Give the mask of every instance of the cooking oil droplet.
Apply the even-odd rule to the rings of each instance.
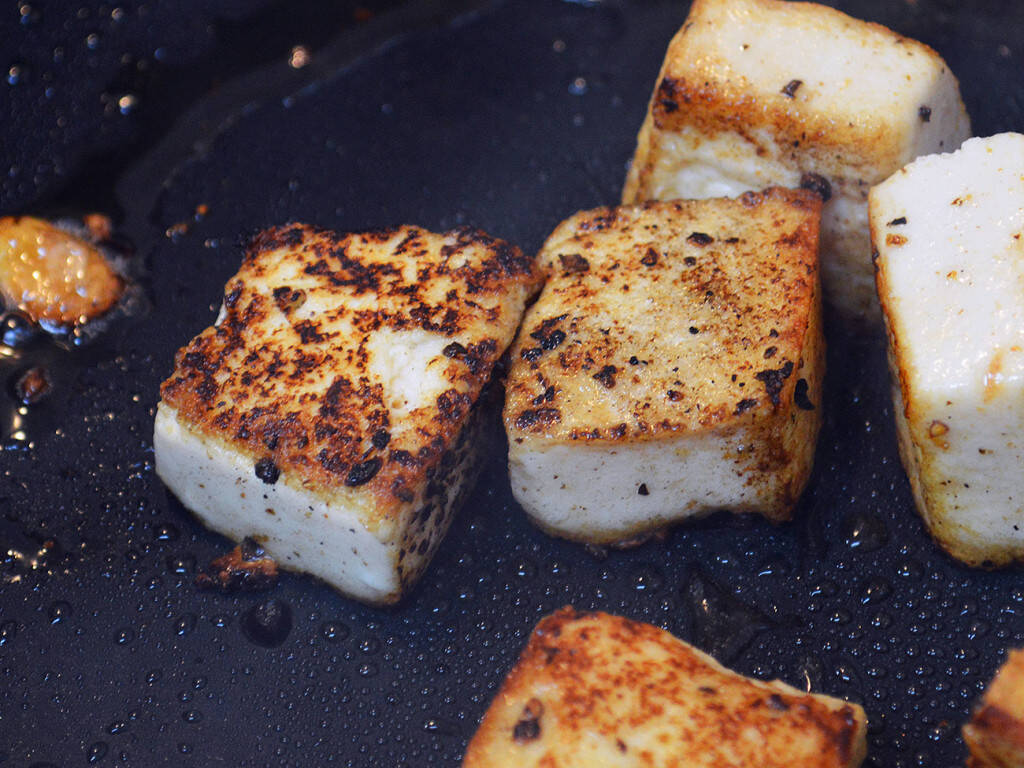
[[[176,541],[180,535],[179,531],[173,524],[165,523],[158,526],[154,529],[154,537],[157,541],[166,542]]]
[[[193,724],[201,722],[203,718],[202,714],[197,710],[187,710],[182,715],[182,719],[187,723]]]
[[[523,578],[531,578],[535,576],[537,572],[537,567],[530,559],[523,558],[518,560],[515,566],[515,572],[518,577]]]
[[[159,670],[151,670],[147,675],[146,679],[147,683],[151,685],[159,681],[162,676],[162,672]]]
[[[861,603],[866,605],[880,602],[890,595],[892,591],[891,585],[887,581],[876,578],[868,582],[864,589],[860,599]]]
[[[109,751],[109,747],[107,743],[99,740],[91,745],[88,750],[88,762],[93,763],[97,762],[105,757]]]
[[[168,569],[175,573],[184,574],[194,571],[196,563],[195,557],[188,554],[168,557]]]
[[[187,634],[196,628],[197,619],[195,615],[191,613],[185,613],[175,621],[175,631],[177,635],[182,636]]]
[[[17,626],[16,622],[12,620],[0,624],[0,646],[2,646],[13,640],[17,632]]]
[[[884,521],[874,515],[861,512],[855,512],[846,516],[843,525],[843,533],[846,544],[852,549],[856,549],[866,552],[876,551],[886,545],[889,539],[889,533]]]
[[[359,643],[359,649],[366,654],[374,654],[380,650],[380,642],[374,638],[367,638]]]
[[[241,626],[244,636],[255,644],[263,647],[270,648],[280,646],[288,636],[292,627],[292,611],[288,604],[276,599],[270,599],[255,606],[244,613],[241,619]]]
[[[129,628],[123,628],[117,632],[115,638],[118,645],[125,645],[131,643],[135,638],[135,634],[133,630]]]
[[[50,606],[49,613],[50,624],[57,624],[71,617],[73,613],[71,605],[65,601],[56,601]]]
[[[338,642],[344,640],[349,636],[350,632],[349,628],[345,625],[337,622],[326,622],[321,627],[321,634],[328,642]]]
[[[645,565],[641,565],[632,572],[631,581],[633,588],[637,591],[652,593],[658,591],[664,584],[664,579],[660,572],[652,566]]]
[[[378,669],[376,665],[369,663],[363,663],[358,669],[359,675],[363,677],[375,677],[378,673]]]

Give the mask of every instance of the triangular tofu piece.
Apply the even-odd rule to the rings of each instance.
[[[540,621],[519,661],[508,676],[467,749],[462,768],[523,768],[547,766],[564,768],[853,768],[861,764],[866,754],[866,717],[861,706],[822,695],[806,693],[778,681],[762,682],[729,671],[711,657],[654,626],[602,613],[579,613],[568,607]]]

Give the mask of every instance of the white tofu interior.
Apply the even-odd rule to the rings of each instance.
[[[890,330],[897,420],[904,441],[901,446],[920,509],[938,541],[957,556],[975,564],[999,564],[1024,557],[1024,411],[1024,135],[1004,134],[985,139],[971,139],[956,153],[922,157],[871,191],[871,219],[879,266],[879,292]]]

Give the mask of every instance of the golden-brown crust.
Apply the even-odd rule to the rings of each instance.
[[[361,487],[379,499],[377,510],[413,500],[411,491],[432,475],[458,433],[497,360],[512,336],[525,295],[535,290],[540,278],[532,261],[510,244],[469,228],[437,235],[413,226],[342,235],[297,223],[263,231],[251,241],[239,273],[226,284],[222,318],[177,353],[175,371],[161,386],[161,397],[191,429],[248,455],[269,474],[283,474],[309,491],[329,496],[340,489]],[[375,335],[409,331],[430,334],[452,340],[444,349],[442,379],[450,384],[429,406],[415,410],[396,424],[380,377],[370,370]]]
[[[860,706],[805,693],[778,682],[764,683],[729,672],[711,658],[654,626],[602,613],[579,613],[567,607],[540,621],[514,670],[510,673],[469,746],[463,764],[465,768],[514,766],[659,765],[734,767],[838,768],[859,765],[865,756],[866,719]]]
[[[709,429],[725,423],[744,424],[794,401],[798,390],[816,396],[818,383],[805,381],[798,375],[817,296],[817,243],[821,201],[810,192],[772,189],[731,200],[669,201],[580,212],[561,224],[547,240],[539,259],[549,278],[538,302],[528,312],[511,353],[514,362],[508,378],[505,417],[508,434],[542,435],[554,441],[615,441],[652,438],[671,432]]]
[[[963,736],[970,753],[968,768],[1021,768],[1024,764],[1024,650],[1012,650],[991,683],[980,704],[975,710],[970,721],[963,729]]]

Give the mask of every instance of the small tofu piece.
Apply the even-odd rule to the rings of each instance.
[[[219,319],[178,352],[174,373],[162,384],[154,435],[157,472],[171,490],[206,524],[238,541],[251,535],[281,567],[313,573],[349,596],[371,603],[393,603],[416,581],[438,547],[459,501],[472,486],[479,397],[496,361],[513,338],[528,298],[535,293],[541,278],[531,259],[509,244],[469,228],[438,235],[413,226],[343,235],[296,224],[266,230],[252,241],[239,272],[228,282]]]
[[[125,288],[125,281],[113,268],[98,246],[62,228],[40,219],[25,216],[0,218],[0,297],[8,308],[22,310],[34,321],[52,330],[67,329],[97,318],[110,310],[118,302]]]
[[[963,737],[969,751],[968,768],[1024,768],[1024,650],[1011,650],[1004,665],[1000,668],[987,689],[980,704],[975,710],[969,723],[962,728]]]
[[[957,153],[922,157],[870,191],[871,231],[875,249],[878,290],[888,329],[890,366],[900,451],[918,509],[933,537],[949,554],[972,566],[996,567],[1024,560],[1024,382],[1024,134],[1005,134],[967,141]]]
[[[570,768],[673,766],[684,768],[852,768],[861,764],[866,754],[866,715],[859,705],[822,695],[806,693],[778,681],[764,682],[744,677],[721,666],[713,658],[656,627],[603,613],[578,613],[568,606],[541,620],[515,668],[510,673],[485,716],[464,757],[463,768],[491,768],[543,766]]]
[[[809,191],[773,189],[729,199],[659,202],[580,212],[556,227],[538,258],[550,277],[540,297],[527,314],[511,354],[504,412],[512,492],[537,525],[553,534],[596,545],[630,543],[682,519],[721,509],[759,513],[775,521],[787,520],[810,474],[818,429],[824,361],[817,264],[820,200]]]
[[[829,7],[811,3],[774,0],[695,0],[686,23],[672,40],[655,87],[621,201],[729,196],[771,185],[817,189],[829,201],[822,214],[822,276],[827,298],[847,319],[880,325],[871,264],[867,218],[867,190],[919,155],[956,149],[971,133],[956,79],[936,51],[876,24],[859,21]]]

